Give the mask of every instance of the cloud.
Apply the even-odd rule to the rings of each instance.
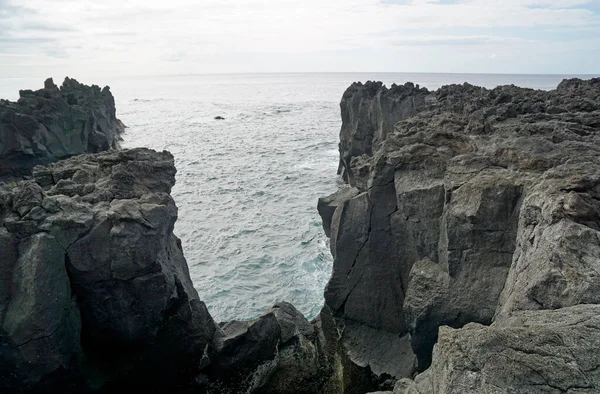
[[[19,28],[26,30],[32,31],[47,32],[73,32],[77,30],[70,26],[60,24],[56,23],[52,23],[39,21],[24,21],[20,23]]]
[[[421,46],[425,45],[442,46],[453,46],[488,45],[496,43],[511,43],[515,44],[520,43],[532,43],[533,41],[514,37],[492,36],[464,35],[466,36],[438,35],[423,35],[419,36],[403,36],[399,38],[390,39],[390,44],[397,46]]]
[[[182,61],[185,57],[185,52],[183,51],[176,51],[178,52],[174,52],[163,54],[161,57],[161,59],[167,62],[178,62]]]
[[[426,54],[433,59],[433,51],[445,47],[459,48],[463,51],[480,51],[481,46],[505,60],[507,51],[525,51],[532,55],[547,44],[561,47],[560,40],[544,38],[544,31],[555,29],[562,31],[578,31],[577,36],[592,38],[600,35],[600,16],[592,10],[600,4],[600,0],[385,0],[202,0],[103,0],[0,0],[0,30],[6,33],[0,44],[0,53],[60,53],[63,58],[74,57],[81,61],[81,69],[102,71],[116,69],[126,72],[175,72],[220,71],[219,61],[236,63],[225,65],[244,72],[244,64],[259,65],[262,57],[270,59],[274,56],[303,57],[305,62],[337,58],[342,53],[355,54],[354,58],[362,58],[375,51],[395,53]],[[212,69],[207,69],[211,59],[216,62]]]

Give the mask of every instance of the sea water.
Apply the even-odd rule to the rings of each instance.
[[[422,74],[390,73],[324,73],[320,74],[233,74],[111,78],[104,80],[79,80],[87,84],[110,85],[116,100],[117,115],[128,127],[122,145],[127,148],[141,146],[173,152],[178,171],[176,185],[171,193],[180,210],[174,233],[181,238],[193,283],[216,321],[254,318],[264,313],[277,301],[290,301],[309,318],[314,317],[322,306],[324,288],[332,270],[332,259],[316,208],[318,197],[334,192],[340,183],[337,177],[339,129],[341,125],[339,102],[344,90],[354,81],[380,80],[388,84],[410,81],[434,90],[445,84],[466,82],[491,88],[498,85],[511,84],[538,89],[553,89],[566,76],[554,75]],[[43,80],[35,78],[15,79],[0,78],[0,97],[15,100],[18,96],[18,89],[43,87]]]

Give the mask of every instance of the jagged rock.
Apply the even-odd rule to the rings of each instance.
[[[420,371],[428,369],[440,326],[461,327],[469,323],[491,324],[521,310],[554,309],[587,303],[597,303],[600,292],[598,286],[600,211],[599,199],[600,155],[600,79],[563,81],[556,90],[548,92],[505,86],[490,90],[466,84],[445,86],[434,92],[409,86],[387,90],[380,83],[354,84],[345,93],[341,102],[343,123],[340,138],[341,167],[348,183],[358,191],[346,196],[339,194],[320,200],[324,225],[329,230],[334,261],[333,272],[325,293],[325,301],[338,322],[349,320],[383,332],[403,336],[409,333]],[[397,103],[396,111],[381,107],[383,101]],[[354,344],[345,343],[347,353],[361,352]],[[433,380],[440,371],[430,371]]]
[[[63,390],[70,385],[81,390],[102,388],[109,391],[117,387],[150,387],[155,390],[165,386],[193,384],[193,373],[210,344],[217,328],[193,287],[179,241],[172,233],[178,210],[168,193],[176,180],[172,154],[143,149],[82,155],[34,170],[34,180],[22,182],[11,188],[0,189],[0,219],[4,225],[0,231],[0,348],[0,391],[17,393],[32,390]]]
[[[224,323],[215,336],[214,354],[210,358],[209,364],[203,371],[202,380],[207,381],[209,393],[314,393],[318,392],[331,393],[323,388],[332,373],[325,342],[318,324],[312,324],[290,304],[283,302],[277,304],[268,312],[255,321],[235,321]]]
[[[80,340],[81,324],[79,308],[71,291],[65,263],[65,251],[53,236],[43,233],[38,233],[19,243],[18,252],[15,250],[16,242],[5,232],[1,238],[9,243],[9,248],[0,250],[2,263],[3,279],[0,337],[0,370],[2,391],[11,392],[25,391],[40,385],[54,385],[65,379],[71,378],[72,371],[77,369],[82,361],[82,352]]]
[[[323,227],[327,237],[331,237],[331,225],[335,211],[339,204],[354,197],[361,192],[355,188],[342,188],[335,193],[329,196],[319,198],[317,208],[323,223]]]
[[[561,165],[545,173],[524,201],[520,217],[513,264],[510,271],[496,311],[496,317],[521,310],[556,309],[581,304],[600,304],[600,193],[600,166],[597,161]]]
[[[395,123],[414,115],[419,108],[424,105],[424,101],[428,91],[410,83],[400,86],[393,85],[389,90],[380,82],[367,82],[366,84],[354,83],[347,89],[342,98],[341,105],[342,129],[340,133],[340,163],[338,174],[342,175],[350,184],[354,185],[351,167],[351,159],[365,154],[371,156],[378,149],[389,133],[393,131]]]
[[[49,163],[64,158],[79,154],[105,151],[118,145],[119,134],[123,132],[125,126],[117,119],[114,99],[108,87],[101,89],[97,85],[87,86],[79,83],[73,79],[66,78],[60,90],[51,79],[46,80],[43,89],[36,91],[25,90],[20,92],[20,98],[16,103],[0,99],[0,176],[18,177],[29,174],[34,165]]]
[[[409,339],[407,335],[401,337],[396,334],[375,329],[363,324],[358,324],[351,321],[338,321],[338,325],[343,324],[343,331],[340,338],[341,345],[346,349],[349,360],[360,367],[367,368],[376,376],[381,380],[386,377],[411,376],[415,369],[415,358],[413,352],[411,351]]]
[[[424,376],[419,376],[413,384],[404,383],[405,391],[397,391],[403,394],[426,394],[434,392],[441,394],[462,393],[466,394],[535,393],[597,393],[600,386],[600,359],[598,355],[600,350],[600,305],[579,305],[555,310],[525,311],[518,312],[505,319],[498,320],[489,327],[471,323],[460,329],[440,328],[439,339],[435,347],[432,366]]]

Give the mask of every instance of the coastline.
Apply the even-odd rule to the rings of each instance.
[[[409,84],[387,88],[380,83],[353,84],[342,97],[342,128],[340,134],[340,174],[348,181],[348,191],[320,200],[320,211],[335,261],[322,313],[310,323],[291,304],[278,304],[256,321],[215,324],[192,284],[180,241],[172,233],[178,210],[169,194],[176,173],[172,154],[144,149],[120,150],[82,155],[33,169],[32,180],[0,188],[3,254],[2,335],[3,357],[0,361],[4,389],[15,392],[64,389],[65,384],[76,390],[100,392],[120,387],[152,387],[155,391],[364,393],[382,389],[398,393],[481,393],[527,387],[536,392],[546,387],[573,387],[584,379],[583,393],[594,393],[600,382],[590,367],[597,361],[600,339],[595,331],[598,293],[594,288],[598,224],[598,119],[600,115],[600,79],[587,81],[566,80],[550,93],[508,86],[489,90],[466,84],[431,91]],[[568,348],[578,368],[566,370],[546,358],[563,355]],[[489,366],[489,355],[515,351],[528,354]],[[520,359],[535,367],[538,375],[518,373]],[[53,293],[58,303],[39,304],[40,294]],[[584,348],[575,342],[578,334],[592,338]],[[557,334],[563,342],[544,346]],[[118,136],[118,122],[107,134]],[[46,321],[44,334],[34,330]],[[26,311],[24,319],[16,311]]]

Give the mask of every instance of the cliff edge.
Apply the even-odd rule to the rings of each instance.
[[[353,84],[344,94],[341,105],[343,123],[340,136],[340,172],[349,185],[345,189],[318,202],[326,233],[330,234],[334,263],[332,276],[325,292],[325,302],[338,321],[369,327],[387,336],[390,332],[407,340],[396,352],[416,355],[413,373],[420,372],[415,381],[406,380],[397,386],[395,393],[561,393],[565,392],[594,393],[600,391],[600,328],[596,319],[600,293],[600,80],[564,80],[555,90],[546,92],[505,85],[491,90],[467,84],[446,86],[432,92],[409,83],[388,89],[380,83]],[[353,342],[347,342],[346,349],[358,359],[370,357]],[[410,363],[408,356],[397,360]]]
[[[116,116],[115,101],[108,87],[101,89],[97,85],[87,86],[67,77],[59,89],[50,78],[45,81],[44,88],[36,91],[22,90],[18,102],[0,100],[0,177],[19,177],[30,174],[31,169],[36,165],[49,163],[81,153],[95,153],[108,150],[117,145],[119,137],[125,126]]]
[[[311,323],[291,305],[282,301],[254,321],[234,321],[216,324],[193,286],[180,241],[173,233],[178,210],[169,193],[175,182],[174,158],[170,153],[140,148],[80,155],[45,166],[34,166],[31,180],[0,184],[0,393],[109,393],[127,390],[157,393],[342,393],[344,384],[334,370],[347,361],[338,352],[336,327],[326,313]],[[352,381],[357,394],[374,387],[367,374],[364,385],[358,381],[359,372]],[[343,370],[352,372],[353,366],[348,364]]]

